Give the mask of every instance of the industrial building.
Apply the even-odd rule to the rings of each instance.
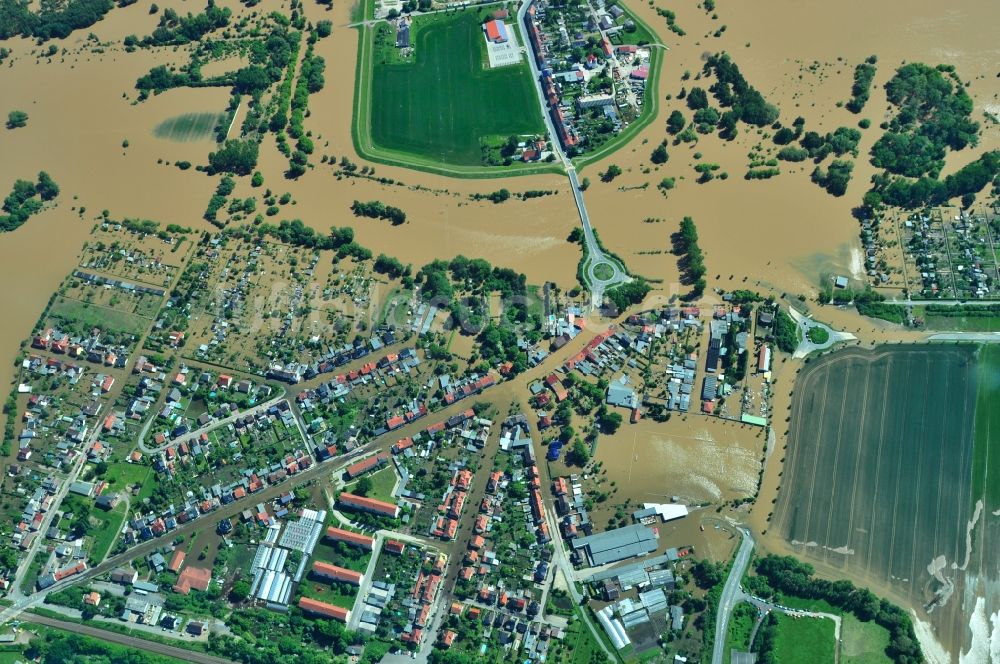
[[[641,523],[597,534],[575,539],[572,543],[575,550],[586,555],[590,565],[597,566],[651,553],[656,551],[658,544],[655,531]]]

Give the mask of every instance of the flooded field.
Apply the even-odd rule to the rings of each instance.
[[[673,418],[666,424],[645,423],[623,427],[616,435],[601,437],[595,457],[608,470],[607,479],[627,488],[628,496],[636,502],[669,502],[675,495],[682,504],[717,503],[751,496],[755,492],[760,469],[763,444],[762,429],[701,416],[690,415],[683,418]]]

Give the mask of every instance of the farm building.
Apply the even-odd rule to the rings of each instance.
[[[647,554],[656,551],[657,547],[656,535],[653,529],[640,524],[633,525],[573,540],[574,549],[586,554],[592,566],[597,566]]]

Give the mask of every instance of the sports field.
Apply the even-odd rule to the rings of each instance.
[[[902,596],[925,601],[933,588],[928,566],[942,555],[950,576],[952,563],[964,564],[966,524],[972,515],[973,428],[977,395],[976,347],[972,346],[909,346],[871,350],[851,349],[831,354],[804,368],[796,383],[787,458],[775,516],[776,528],[795,550],[863,584],[891,586]]]
[[[481,138],[544,133],[544,128],[535,91],[527,63],[492,70],[485,67],[485,46],[478,12],[470,10],[416,19],[411,33],[416,54],[414,63],[400,64],[372,63],[370,117],[372,142],[379,148],[411,154],[419,158],[463,166],[477,166],[482,163]]]

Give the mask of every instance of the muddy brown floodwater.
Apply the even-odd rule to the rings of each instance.
[[[594,183],[585,195],[592,220],[608,249],[622,257],[634,272],[660,280],[663,294],[674,292],[678,265],[669,251],[669,237],[685,214],[696,219],[712,287],[756,286],[794,295],[815,292],[822,272],[855,274],[860,266],[857,222],[851,216],[873,172],[865,158],[887,109],[883,85],[902,61],[954,64],[975,103],[974,118],[1000,111],[999,44],[1000,3],[983,1],[880,3],[864,0],[750,3],[722,1],[714,18],[694,3],[650,3],[628,2],[668,46],[659,88],[660,115],[625,148],[582,171]],[[146,35],[156,26],[145,2],[114,10],[101,23],[54,44],[67,51],[49,59],[31,55],[40,49],[28,40],[7,40],[13,55],[0,68],[4,107],[29,112],[28,127],[0,133],[0,192],[6,193],[16,178],[33,178],[46,169],[63,188],[57,204],[12,233],[0,235],[0,265],[9,287],[0,292],[0,385],[11,379],[14,354],[62,277],[72,270],[96,216],[106,208],[114,218],[136,217],[210,230],[201,217],[217,179],[156,161],[204,163],[212,140],[177,142],[154,137],[153,129],[164,120],[188,113],[221,113],[228,102],[227,90],[173,90],[136,105],[134,81],[154,65],[186,62],[186,51],[172,48],[125,53],[120,41],[128,34]],[[361,244],[416,265],[462,253],[525,272],[530,283],[574,284],[579,249],[564,239],[579,222],[565,178],[553,175],[487,180],[460,180],[366,162],[355,154],[350,134],[358,32],[348,27],[352,2],[335,2],[331,11],[309,1],[304,6],[308,20],[331,19],[334,33],[317,44],[317,53],[326,59],[326,88],[310,98],[306,128],[314,134],[316,167],[294,183],[282,177],[287,165],[269,137],[262,147],[260,168],[274,193],[289,192],[294,201],[272,220],[297,218],[323,232],[333,225],[352,225]],[[808,129],[823,133],[868,117],[875,126],[864,132],[852,182],[844,198],[832,198],[809,181],[811,166],[782,164],[782,175],[767,181],[744,181],[752,148],[772,149],[767,133],[743,126],[734,142],[701,135],[697,144],[669,147],[670,160],[658,168],[649,163],[650,151],[666,136],[663,119],[683,102],[665,99],[698,82],[681,80],[685,70],[697,77],[705,53],[728,51],[749,81],[781,109],[784,123],[803,115]],[[677,495],[693,502],[727,500],[753,491],[764,443],[756,431],[692,416],[660,425],[645,421],[601,442],[598,456],[615,476],[636,489],[635,501]],[[767,516],[778,484],[790,390],[798,362],[776,365],[775,448],[767,464],[762,494],[750,518],[765,550],[783,551],[783,543],[767,531]],[[864,344],[917,338],[836,309],[821,309],[819,318],[857,334]],[[859,116],[835,106],[849,97],[853,67],[872,53],[880,58],[869,104]],[[399,227],[351,216],[349,206],[353,200],[382,200],[406,211],[409,222]],[[346,157],[406,186],[389,186],[362,179],[337,179],[320,157]],[[557,195],[499,205],[469,201],[469,196],[502,188],[557,190]],[[1000,132],[987,124],[979,149],[949,156],[946,173],[1000,143]],[[696,185],[694,163],[717,162],[729,178]],[[238,16],[287,8],[287,3],[265,0],[250,10],[234,0],[220,0]],[[946,659],[957,659],[968,635],[938,633]],[[656,4],[674,9],[687,37],[676,38],[655,11]],[[613,162],[625,172],[611,184],[600,183],[597,175]],[[730,546],[704,538],[709,554],[725,557]],[[655,186],[664,177],[676,177],[676,188],[665,196]],[[241,180],[236,196],[261,195]],[[104,44],[99,50],[85,45],[90,31]],[[236,61],[208,64],[206,72],[217,73]]]

